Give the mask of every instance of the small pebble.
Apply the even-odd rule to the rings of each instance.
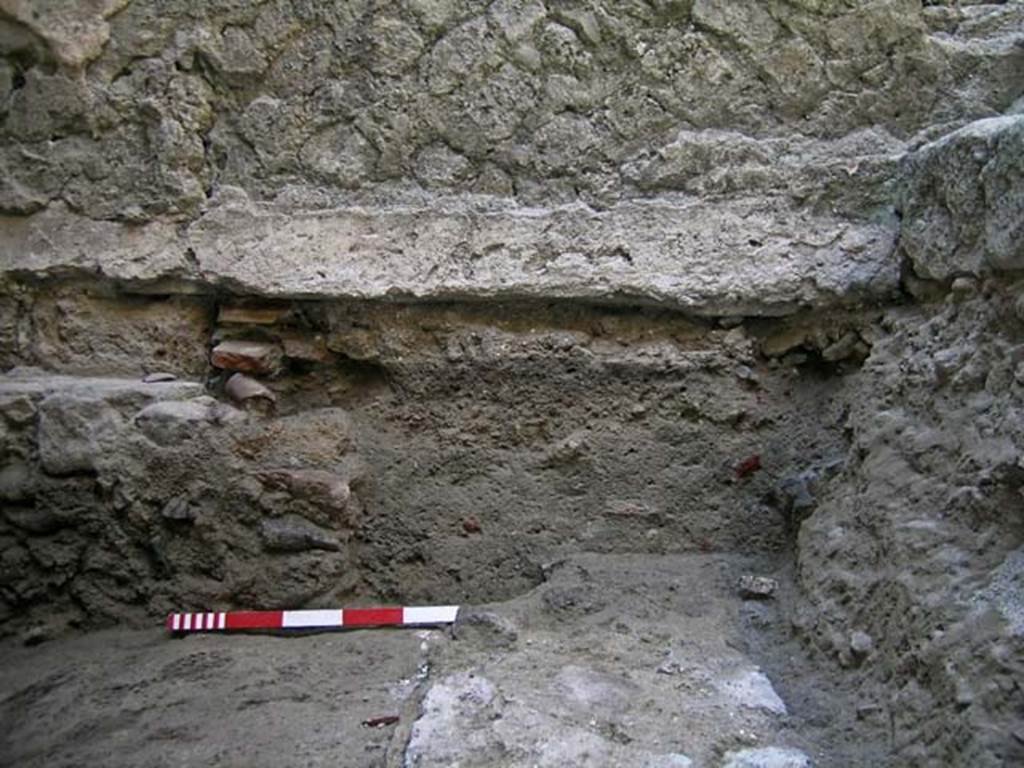
[[[768,599],[773,597],[778,587],[778,581],[769,577],[750,575],[742,575],[738,581],[738,591],[741,597],[745,599]]]
[[[156,383],[176,381],[178,376],[168,372],[154,372],[146,375],[142,378],[143,383]]]
[[[873,638],[868,634],[862,631],[854,631],[850,637],[850,650],[855,656],[863,658],[867,656],[873,651],[874,647]]]

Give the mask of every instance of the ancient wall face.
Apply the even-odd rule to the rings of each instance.
[[[889,731],[893,759],[909,765],[1014,763],[1021,758],[1020,695],[1021,454],[1024,218],[1024,3],[809,0],[447,1],[0,0],[0,636],[36,628],[149,622],[168,609],[330,605],[344,599],[479,601],[509,598],[543,581],[552,564],[575,554],[739,553],[795,565],[800,592],[792,633],[864,693],[863,727]]]
[[[770,187],[780,159],[799,166],[827,140],[850,137],[819,161],[841,180],[840,156],[871,146],[859,197],[806,175],[801,194],[824,208],[837,202],[860,210],[885,204],[877,191],[888,145],[1002,111],[1016,96],[1022,61],[1009,36],[1017,19],[1009,9],[961,8],[897,0],[878,2],[695,1],[565,2],[396,1],[203,3],[163,2],[27,3],[5,2],[3,73],[7,175],[2,204],[8,211],[29,212],[59,200],[91,217],[138,222],[156,217],[194,218],[223,185],[242,187],[252,198],[317,208],[351,200],[376,205],[383,197],[415,200],[456,191],[513,198],[528,205],[576,202],[607,208],[622,199],[671,191],[718,194]],[[987,47],[964,44],[984,36]]]
[[[899,213],[894,190],[904,153],[969,121],[1001,114],[1017,99],[1024,63],[1017,41],[1018,4],[951,6],[899,1],[826,3],[783,2],[475,3],[150,3],[30,4],[11,1],[4,16],[3,187],[5,274],[101,273],[124,283],[178,293],[182,283],[264,295],[407,299],[565,298],[670,305],[699,314],[772,314],[891,297],[897,290]]]

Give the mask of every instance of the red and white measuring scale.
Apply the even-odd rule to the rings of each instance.
[[[389,626],[424,626],[454,623],[458,612],[458,606],[425,606],[419,607],[359,608],[318,610],[173,613],[168,616],[166,624],[168,630],[175,633],[227,631],[348,628]]]

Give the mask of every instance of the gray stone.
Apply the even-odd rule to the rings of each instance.
[[[784,208],[769,212],[741,201],[725,207],[707,203],[626,203],[604,212],[577,205],[542,210],[513,208],[497,211],[426,209],[337,210],[299,217],[263,205],[212,211],[188,228],[184,242],[178,231],[157,223],[129,229],[50,210],[30,219],[13,221],[0,232],[0,253],[20,254],[17,262],[0,260],[0,272],[29,269],[39,272],[97,268],[125,281],[179,279],[183,266],[162,255],[188,248],[202,265],[203,281],[265,296],[376,299],[568,299],[617,301],[621,296],[678,307],[699,314],[779,315],[803,306],[882,297],[898,289],[899,269],[893,255],[894,223],[865,223],[853,226],[836,218],[810,219],[800,211]],[[279,362],[273,348],[215,349],[214,365],[251,372],[272,372]],[[161,254],[161,258],[128,258],[139,251]],[[754,260],[751,239],[762,243]],[[91,244],[80,258],[78,242]],[[421,231],[431,231],[429,242],[420,240]],[[103,254],[104,264],[96,264],[94,254]]]
[[[66,475],[81,472],[95,472],[106,451],[104,443],[114,437],[122,423],[122,418],[112,406],[102,400],[70,395],[54,394],[46,398],[39,406],[38,441],[40,461],[44,470],[52,475]]]
[[[161,401],[148,406],[137,413],[133,421],[144,435],[159,445],[167,446],[174,445],[194,437],[205,427],[244,419],[244,414],[206,395],[187,400],[177,401]]]
[[[733,751],[726,754],[722,763],[722,768],[810,768],[812,764],[809,757],[799,750],[779,747],[762,747]]]
[[[336,535],[298,516],[290,515],[284,517],[264,520],[261,525],[261,532],[266,548],[271,551],[298,552],[315,549],[338,551],[341,547]]]
[[[146,375],[142,378],[143,383],[156,383],[169,382],[177,380],[177,375],[167,372],[154,372]]]
[[[934,280],[946,280],[965,274],[980,275],[993,270],[1024,269],[1024,114],[980,120],[923,147],[908,157],[901,187],[904,223],[900,241],[918,276]]]
[[[740,669],[718,679],[714,683],[716,688],[724,694],[730,697],[736,704],[750,709],[766,711],[776,715],[784,715],[788,712],[785,704],[775,691],[768,677],[757,669]]]
[[[852,633],[849,640],[850,650],[855,657],[863,659],[870,655],[874,649],[874,641],[872,637],[865,632],[859,630]]]
[[[837,362],[845,359],[851,356],[856,348],[857,344],[860,340],[859,336],[856,332],[850,331],[843,335],[839,340],[822,350],[822,358],[827,361],[832,362]]]
[[[32,422],[36,414],[36,406],[32,399],[23,395],[14,395],[0,398],[0,414],[14,426],[24,426]]]
[[[0,467],[0,499],[10,502],[23,502],[31,499],[34,494],[34,486],[31,468],[25,461],[11,460]]]
[[[169,500],[161,509],[161,516],[165,519],[180,522],[193,522],[197,516],[197,510],[191,505],[188,496],[180,496]]]
[[[778,582],[774,579],[769,577],[745,574],[741,576],[737,583],[737,588],[740,596],[746,599],[768,599],[773,597],[778,588]]]

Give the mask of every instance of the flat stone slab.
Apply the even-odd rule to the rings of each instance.
[[[92,399],[116,399],[120,396],[135,396],[143,400],[175,400],[195,397],[205,394],[205,389],[202,383],[183,380],[161,381],[145,381],[141,378],[124,378],[77,376],[52,374],[33,368],[16,368],[0,375],[0,398],[26,396],[32,399],[39,399],[57,393]]]
[[[478,209],[459,202],[435,207],[352,208],[297,212],[256,205],[239,192],[186,227],[160,222],[136,226],[86,219],[56,204],[33,216],[0,218],[0,276],[27,277],[98,274],[128,286],[173,292],[218,289],[267,297],[402,300],[571,299],[591,302],[656,304],[703,315],[782,315],[799,309],[883,297],[898,287],[900,265],[894,255],[897,222],[855,221],[793,209],[780,199],[760,197],[716,203],[687,198],[627,202],[601,212],[581,205],[537,209],[517,207]]]

